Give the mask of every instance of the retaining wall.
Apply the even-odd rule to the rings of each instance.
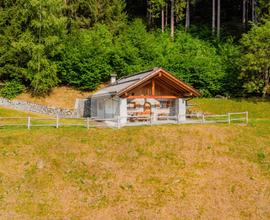
[[[60,117],[79,117],[81,116],[75,108],[75,110],[52,107],[48,107],[43,105],[27,102],[25,101],[15,100],[11,100],[3,98],[0,97],[0,106],[8,107],[11,108],[19,110],[28,111],[36,113],[51,115],[55,116],[57,115]]]

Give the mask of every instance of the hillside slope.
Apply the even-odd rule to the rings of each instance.
[[[70,109],[74,109],[75,105],[76,98],[86,98],[90,96],[91,92],[82,92],[74,89],[70,87],[55,87],[49,95],[42,97],[34,97],[30,95],[32,94],[26,93],[22,93],[14,99],[19,100],[26,101],[39,104],[44,105],[51,107],[56,107]]]
[[[263,102],[251,103],[245,100],[242,104],[248,106],[249,110],[261,118],[256,118],[252,115],[250,126],[234,125],[174,125],[135,127],[116,129],[93,129],[87,130],[83,128],[34,128],[29,131],[24,128],[19,129],[9,128],[0,130],[0,219],[201,219],[270,219],[270,125],[266,107],[270,104]],[[193,101],[197,103],[202,102],[204,111],[222,111],[226,109],[237,109],[237,102],[225,100],[220,100],[221,106],[228,106],[218,110],[214,108],[214,101],[206,99]]]

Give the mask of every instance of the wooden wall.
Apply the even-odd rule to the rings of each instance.
[[[150,80],[147,82],[130,91],[128,94],[130,96],[171,96],[175,96],[179,97],[181,96],[181,92],[177,91],[177,89],[173,88],[173,86],[168,85],[162,82],[161,79],[156,78],[151,80]]]

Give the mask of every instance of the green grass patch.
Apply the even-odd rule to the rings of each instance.
[[[206,113],[217,114],[224,114],[230,112],[243,112],[248,111],[251,119],[259,119],[257,118],[266,119],[270,119],[269,108],[270,110],[270,101],[268,100],[255,98],[245,99],[241,98],[237,99],[219,99],[211,98],[213,99],[202,98],[194,99],[190,102],[195,105],[193,108],[195,110],[202,111]]]

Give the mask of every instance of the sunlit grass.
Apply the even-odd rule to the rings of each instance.
[[[0,117],[29,117],[27,116],[36,117],[44,117],[44,115],[40,114],[34,113],[23,111],[15,110],[10,108],[2,107],[0,105]],[[49,117],[51,116],[47,116],[45,117]]]
[[[259,118],[264,119],[270,119],[269,108],[270,110],[270,101],[262,99],[255,98],[245,99],[217,99],[213,98],[211,99],[204,98],[200,99],[194,99],[190,102],[195,105],[192,109],[214,114],[224,114],[230,112],[244,112],[248,111],[249,112],[249,116],[251,119],[255,119]]]
[[[267,113],[269,108],[268,102],[256,102],[228,100],[202,99],[193,101],[199,111],[217,114],[229,112],[249,111],[252,119],[248,126],[235,124],[173,125],[130,127],[119,129],[104,128],[100,129],[94,128],[88,130],[82,127],[61,127],[57,129],[53,127],[37,127],[30,130],[14,127],[0,128],[0,218],[5,219],[200,219],[239,219],[243,218],[256,219],[270,219],[270,125],[270,117]],[[28,113],[16,112],[0,109],[0,116],[27,116]],[[214,103],[220,103],[219,108]]]
[[[27,127],[28,123],[28,120],[30,120],[30,127],[45,126],[57,127],[57,118],[56,116],[52,116],[34,113],[15,110],[13,109],[0,107],[0,127],[1,125],[10,126],[17,125],[21,127]],[[75,126],[84,127],[96,127],[101,123],[97,123],[93,121],[89,121],[89,125],[86,118],[63,118],[59,117],[58,120],[58,126],[61,127]],[[30,117],[30,119],[27,118]]]

